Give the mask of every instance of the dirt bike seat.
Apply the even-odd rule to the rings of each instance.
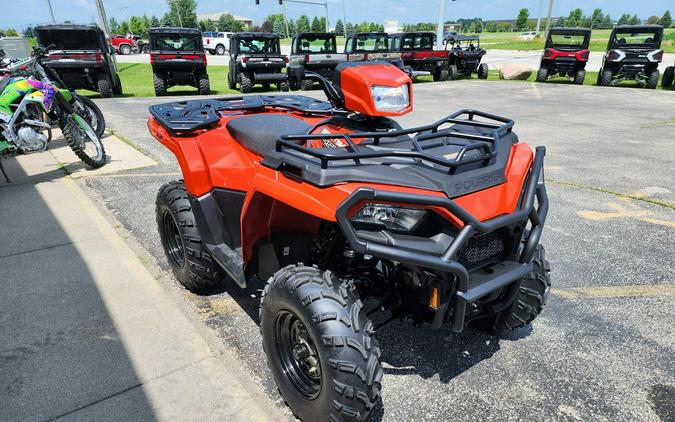
[[[306,134],[313,127],[299,119],[290,116],[279,114],[259,114],[257,115],[243,116],[231,120],[227,123],[226,128],[235,139],[243,146],[251,151],[261,155],[264,155],[274,150],[277,138],[282,135],[289,135]]]

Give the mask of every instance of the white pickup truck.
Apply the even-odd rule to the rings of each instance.
[[[204,49],[212,55],[224,55],[229,49],[230,38],[234,34],[231,32],[202,32],[202,38]]]
[[[300,33],[293,38],[291,44],[291,54],[288,61],[292,65],[303,65],[306,70],[318,73],[332,81],[332,76],[335,68],[339,63],[347,60],[347,54],[337,53],[336,36],[330,33]],[[302,88],[306,90],[312,89],[313,82],[308,79],[303,81]]]

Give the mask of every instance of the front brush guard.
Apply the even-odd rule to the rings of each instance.
[[[432,324],[432,328],[439,328],[443,322],[451,301],[454,300],[452,326],[453,332],[461,332],[464,328],[466,312],[466,305],[498,289],[517,281],[532,270],[532,259],[541,236],[543,225],[546,219],[549,203],[542,176],[545,147],[539,146],[536,151],[525,192],[520,208],[512,214],[500,216],[484,222],[478,220],[449,198],[360,188],[353,192],[337,209],[336,218],[348,242],[356,252],[431,269],[456,276],[458,290],[454,296],[449,296],[438,308]],[[418,247],[402,248],[399,242],[393,242],[390,236],[368,236],[367,240],[354,227],[348,217],[348,213],[357,203],[374,200],[445,208],[465,224],[455,239],[439,255]],[[494,272],[489,275],[474,274],[470,276],[466,267],[457,261],[458,254],[468,242],[474,233],[487,233],[528,219],[532,225],[523,249],[517,261],[504,261],[493,267]],[[430,239],[417,238],[423,242]],[[535,196],[538,204],[535,209]]]

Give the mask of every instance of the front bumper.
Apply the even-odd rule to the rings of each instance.
[[[520,208],[511,214],[500,216],[484,222],[479,221],[449,198],[385,191],[377,191],[365,188],[356,189],[337,209],[336,218],[347,240],[356,252],[447,273],[455,276],[457,283],[456,293],[450,296],[438,307],[432,326],[436,328],[441,326],[449,309],[452,308],[452,330],[460,333],[464,328],[466,316],[466,305],[483,297],[520,279],[532,270],[532,260],[541,236],[549,205],[545,185],[542,178],[545,147],[537,147],[534,159]],[[348,212],[359,203],[372,200],[444,208],[464,223],[463,227],[449,245],[443,245],[440,250],[433,239],[409,236],[395,238],[384,231],[381,236],[369,236],[355,229],[348,217]],[[528,220],[532,224],[524,246],[516,261],[504,261],[494,266],[491,275],[480,272],[470,273],[465,266],[458,262],[458,256],[474,234],[489,233],[504,227]],[[535,197],[538,203],[535,208]]]

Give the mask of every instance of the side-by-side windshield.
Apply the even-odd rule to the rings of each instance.
[[[331,37],[329,38],[303,37],[298,40],[298,52],[303,53],[336,53],[336,48],[335,39]]]
[[[151,36],[152,50],[179,51],[198,51],[202,49],[200,35],[196,34],[174,34],[169,33],[165,34],[154,34]]]
[[[355,51],[364,52],[368,52],[387,51],[387,35],[371,34],[364,34],[356,36],[356,42]]]
[[[617,31],[611,41],[618,45],[645,46],[660,43],[660,33],[657,31],[641,31],[637,32],[631,31]]]
[[[552,45],[556,46],[577,47],[583,47],[585,44],[585,35],[555,34],[551,34],[549,37],[550,41],[548,42]]]
[[[433,49],[433,40],[434,38],[432,34],[425,34],[421,35],[407,35],[402,37],[401,41],[400,50],[414,50],[429,49]]]
[[[279,45],[279,40],[275,38],[263,39],[241,38],[239,41],[239,52],[243,54],[250,53],[278,54],[280,54]]]

